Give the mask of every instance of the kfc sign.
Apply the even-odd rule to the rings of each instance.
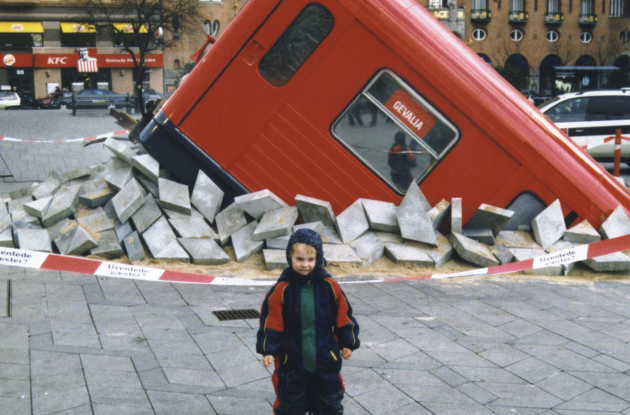
[[[50,65],[65,65],[67,62],[68,57],[49,57],[47,61],[47,64]]]

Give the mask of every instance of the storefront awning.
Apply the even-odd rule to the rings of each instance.
[[[116,31],[123,33],[132,33],[134,32],[132,24],[128,23],[114,23],[114,28],[115,26]],[[140,33],[147,33],[147,28],[143,25],[140,29]]]
[[[44,33],[43,27],[41,22],[0,22],[0,33]]]
[[[63,33],[96,33],[96,29],[93,25],[89,25],[81,23],[61,23],[61,29]]]

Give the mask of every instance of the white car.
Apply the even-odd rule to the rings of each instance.
[[[617,129],[621,129],[621,135],[630,138],[630,89],[622,89],[620,90],[604,90],[570,93],[559,96],[539,107],[541,111],[560,128],[566,131],[570,138],[583,148],[594,158],[599,161],[610,161],[614,159],[614,139],[610,140],[605,139],[615,135]],[[622,140],[621,155],[622,161],[630,164],[630,141]]]
[[[13,92],[8,92],[0,91],[0,110],[10,108],[20,108],[21,101],[17,93]]]

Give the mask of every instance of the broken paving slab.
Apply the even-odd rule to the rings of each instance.
[[[52,247],[49,235],[47,231],[43,229],[19,229],[17,232],[17,242],[20,249],[36,251],[47,252],[52,253]]]
[[[133,167],[125,161],[118,159],[112,159],[108,164],[106,168],[106,173],[104,179],[114,190],[119,191],[134,177],[133,172]]]
[[[29,202],[24,204],[23,207],[24,211],[29,214],[40,219],[42,218],[45,212],[48,208],[54,197],[50,196],[45,198]]]
[[[221,246],[225,246],[232,234],[247,225],[247,221],[244,212],[236,203],[232,203],[216,215],[215,220],[220,239]]]
[[[166,218],[162,216],[141,235],[152,256],[154,257],[173,241],[177,238]]]
[[[361,259],[350,245],[323,244],[324,259],[327,265],[336,264],[354,264],[361,265],[363,261]]]
[[[266,246],[267,248],[271,249],[275,249],[286,250],[288,247],[288,243],[291,236],[292,235],[286,235],[279,237],[265,240]]]
[[[609,239],[630,234],[630,220],[620,204],[607,219],[602,224],[599,231],[604,239]]]
[[[138,181],[146,192],[150,193],[155,198],[159,198],[159,191],[157,181],[155,182],[150,179],[145,175],[138,171],[134,171],[134,176]]]
[[[155,257],[155,259],[161,259],[171,261],[186,263],[190,263],[191,259],[186,250],[179,244],[178,240],[174,240],[168,245],[159,253]]]
[[[217,243],[210,239],[188,239],[182,238],[178,240],[181,245],[191,257],[191,262],[194,264],[207,265],[219,265],[227,263],[230,261],[229,257]]]
[[[159,198],[159,202],[162,207],[186,214],[191,215],[191,208],[189,190],[188,186],[163,178],[158,178]]]
[[[116,194],[111,200],[114,209],[117,217],[121,223],[127,222],[127,220],[145,203],[145,198],[137,181],[132,178],[123,189]]]
[[[13,200],[23,198],[28,196],[32,196],[33,192],[36,190],[39,185],[38,183],[34,183],[29,186],[16,190],[13,191],[9,193],[10,200]]]
[[[261,241],[290,234],[297,219],[299,214],[296,205],[291,207],[288,207],[271,210],[265,212],[262,217],[252,236],[253,240],[257,241]]]
[[[324,230],[324,226],[322,222],[320,221],[316,221],[318,222],[303,223],[305,224],[295,225],[293,227],[293,232],[295,232],[300,229],[308,229],[313,231],[319,234]]]
[[[525,260],[541,256],[546,255],[545,251],[541,249],[531,249],[513,248],[509,248],[510,252],[514,255],[514,261],[516,262]],[[531,269],[522,272],[529,274],[548,275],[555,276],[559,276],[563,275],[563,269],[562,265],[552,266],[543,268]]]
[[[369,230],[370,226],[363,207],[361,200],[359,199],[352,204],[336,217],[337,229],[340,237],[344,244],[348,244]]]
[[[254,233],[259,223],[255,221],[243,227],[231,235],[232,244],[237,262],[241,262],[253,255],[261,252],[265,241],[258,241],[254,239]]]
[[[111,220],[104,211],[79,218],[77,218],[79,225],[87,231],[94,233],[98,233],[103,231],[110,230],[114,229],[114,221]]]
[[[178,212],[162,207],[162,210],[168,219],[184,219],[192,217],[199,218],[203,218],[204,216],[198,211],[194,208],[191,208],[191,212],[190,214],[186,214]]]
[[[82,227],[78,226],[75,231],[71,242],[69,247],[67,251],[67,255],[82,255],[93,248],[97,246],[97,243],[94,238]]]
[[[4,232],[6,230],[11,228],[12,224],[12,222],[11,215],[5,211],[3,212],[0,211],[0,232]]]
[[[32,196],[36,199],[42,199],[51,196],[58,190],[61,185],[61,182],[55,172],[49,176],[44,182],[39,185],[37,189],[33,192]]]
[[[50,226],[45,228],[49,234],[52,241],[58,237],[63,234],[67,234],[70,230],[76,228],[78,225],[78,221],[66,218]]]
[[[407,240],[411,240],[428,244],[433,246],[437,246],[437,242],[433,225],[429,216],[428,212],[421,209],[411,209],[398,207],[397,216],[400,227],[402,237]]]
[[[69,182],[73,180],[84,178],[90,176],[90,173],[87,166],[81,166],[70,170],[63,173],[61,177],[64,182]]]
[[[78,204],[78,196],[81,191],[81,185],[76,185],[72,186],[64,186],[56,193],[51,202],[42,219],[42,223],[44,227],[48,227],[74,214],[75,211]]]
[[[267,211],[288,207],[288,204],[270,191],[271,190],[266,189],[260,191],[240,196],[234,198],[234,202],[245,212],[246,212],[256,220],[260,220]]]
[[[213,223],[216,215],[219,211],[224,197],[224,192],[200,169],[192,192],[191,201],[192,205],[200,211],[210,223]]]
[[[431,258],[434,262],[436,268],[440,268],[442,265],[451,260],[454,251],[453,247],[446,237],[437,231],[436,232],[436,240],[439,246],[435,247],[431,247],[424,244],[424,250]]]
[[[219,237],[212,229],[202,217],[190,217],[183,219],[169,219],[169,221],[176,234],[180,238],[208,238],[219,242]]]
[[[131,163],[131,159],[136,155],[134,151],[126,144],[112,137],[110,137],[104,142],[104,146],[110,150],[117,157],[121,160],[127,163]]]
[[[464,228],[462,234],[469,238],[485,244],[491,246],[495,244],[495,240],[494,235],[492,229],[468,229]]]
[[[544,250],[551,246],[557,241],[562,238],[566,230],[566,228],[559,198],[550,205],[532,220],[532,227],[534,235],[536,241],[542,248]]]
[[[326,226],[336,226],[336,219],[330,203],[325,201],[302,195],[296,195],[295,201],[299,211],[305,223],[314,222],[322,222]]]
[[[503,245],[498,244],[490,248],[492,252],[501,265],[504,265],[513,262],[514,256],[507,247]]]
[[[495,244],[504,246],[508,248],[522,248],[541,249],[540,245],[534,240],[529,232],[519,231],[500,231],[495,240]]]
[[[372,231],[368,231],[358,238],[353,241],[350,245],[362,261],[362,266],[369,266],[375,261],[383,256],[385,247],[384,245]]]
[[[12,230],[14,241],[18,242],[18,231],[23,230],[21,229],[41,230],[42,226],[38,223],[32,223],[20,221],[14,221],[12,226]],[[19,247],[19,242],[18,245]]]
[[[475,212],[466,225],[464,229],[491,229],[494,236],[497,236],[502,229],[509,221],[514,214],[513,211],[504,209],[486,204],[482,204]]]
[[[446,217],[450,211],[451,203],[443,199],[436,205],[428,211],[429,216],[433,224],[434,229],[437,230],[441,228],[443,224]]]
[[[91,249],[90,252],[93,255],[97,255],[104,258],[111,259],[118,258],[124,254],[124,252],[118,240],[114,230],[108,230],[98,234],[99,237],[93,239],[97,242],[97,246]]]
[[[12,248],[15,247],[12,231],[11,229],[7,229],[1,232],[0,233],[0,246],[3,247],[8,247]]]
[[[376,231],[393,232],[400,232],[400,229],[396,213],[397,207],[392,203],[366,199],[360,199],[362,204],[371,229]]]
[[[34,198],[30,195],[16,199],[10,200],[7,205],[9,213],[13,213],[18,210],[23,210],[23,206],[25,203],[32,202]]]
[[[148,194],[144,199],[144,203],[131,215],[130,220],[133,224],[136,230],[141,234],[153,224],[157,220],[162,216],[162,212],[152,195]]]
[[[18,210],[11,214],[11,221],[13,225],[17,222],[21,222],[30,223],[34,224],[41,225],[41,223],[40,219],[34,216],[29,214],[26,211],[22,210]]]
[[[128,258],[130,262],[139,261],[145,258],[146,256],[139,234],[136,230],[127,235],[122,239],[122,243],[125,249]]]
[[[451,232],[460,234],[463,232],[462,215],[462,198],[451,198]]]
[[[159,172],[159,164],[152,156],[148,154],[142,155],[131,157],[130,164],[137,169],[154,182],[158,182]]]
[[[285,269],[288,265],[286,254],[286,250],[274,249],[263,249],[263,256],[265,264],[267,270],[281,269]]]
[[[380,241],[380,242],[384,244],[387,243],[401,243],[401,244],[405,242],[401,235],[398,233],[394,233],[378,231],[374,231],[374,233]]]
[[[571,242],[560,239],[553,245],[546,250],[547,253],[551,254],[555,252],[567,250],[575,247],[576,245]],[[577,262],[571,262],[573,263],[562,264],[562,275],[569,275],[575,268],[577,266]]]
[[[122,243],[123,239],[127,237],[129,235],[134,232],[129,222],[122,223],[117,219],[115,219],[114,224],[114,229],[118,239],[119,243]]]
[[[466,237],[461,234],[455,232],[450,234],[449,241],[460,257],[465,260],[481,267],[487,267],[499,265],[498,261],[494,256],[488,246]]]
[[[430,211],[432,207],[429,203],[421,190],[418,185],[414,182],[412,182],[407,191],[399,207],[404,209],[421,210],[424,212]]]
[[[409,242],[405,243],[385,243],[385,254],[391,261],[397,264],[410,264],[429,267],[434,267],[434,261],[425,250],[426,245],[416,242]]]
[[[108,201],[116,195],[116,191],[112,188],[105,182],[103,182],[94,186],[79,196],[79,203],[90,208],[94,208],[105,205]]]
[[[324,226],[323,230],[319,233],[323,243],[334,244],[343,244],[343,242],[339,236],[336,230],[333,226]]]
[[[589,244],[595,242],[601,241],[601,236],[593,226],[585,219],[580,223],[565,231],[563,238],[566,241],[579,244]]]
[[[607,272],[630,271],[630,257],[621,252],[617,252],[610,254],[601,256],[582,261],[586,265],[593,270],[597,272]]]

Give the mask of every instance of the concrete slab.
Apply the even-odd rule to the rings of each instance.
[[[118,220],[117,215],[113,205],[113,203],[111,199],[102,207],[110,219]]]
[[[610,239],[621,236],[630,234],[630,220],[623,209],[620,204],[613,212],[604,222],[600,228],[599,231],[603,239]]]
[[[589,244],[595,242],[601,241],[601,236],[593,226],[587,220],[583,220],[583,221],[569,229],[564,233],[563,239],[566,241],[579,244]]]
[[[318,222],[313,222],[296,225],[293,226],[293,233],[300,229],[307,229],[312,230],[317,233],[319,234],[324,230],[324,226],[322,222],[320,221],[316,221]]]
[[[597,272],[609,272],[630,271],[630,257],[620,252],[593,258],[583,261],[588,267]]]
[[[361,200],[359,199],[352,204],[336,217],[337,226],[337,230],[344,244],[349,244],[364,233],[371,229],[363,207]]]
[[[139,171],[135,170],[134,172],[134,176],[138,181],[146,192],[151,194],[155,198],[159,198],[159,189],[156,180],[155,182]]]
[[[20,249],[53,253],[52,252],[52,247],[49,235],[47,231],[43,229],[19,229],[17,232],[17,243]]]
[[[200,170],[197,177],[191,198],[192,205],[200,211],[210,223],[213,223],[216,215],[219,211],[224,197],[224,193],[204,172]]]
[[[58,237],[62,234],[67,233],[69,229],[78,227],[78,221],[66,218],[58,222],[51,226],[45,228],[49,234],[52,241]]]
[[[267,270],[282,269],[287,268],[288,264],[286,256],[286,250],[274,249],[263,249],[263,256],[265,264]]]
[[[186,214],[178,212],[168,209],[161,207],[163,208],[161,208],[165,215],[168,219],[186,219],[191,217],[198,218],[204,218],[204,216],[198,211],[193,207],[190,214]]]
[[[424,195],[418,185],[410,185],[399,207],[403,209],[421,210],[424,212],[428,212],[432,208]]]
[[[286,235],[279,237],[265,240],[266,247],[269,249],[286,250],[288,246],[288,242],[291,236],[292,235]]]
[[[529,249],[513,248],[509,248],[509,250],[514,256],[514,260],[515,262],[524,260],[544,255],[547,253],[541,249]],[[559,266],[554,266],[532,270],[523,271],[524,273],[546,275],[559,276],[563,275],[563,270],[562,265],[557,265]]]
[[[435,230],[439,230],[443,225],[445,219],[449,212],[451,207],[451,203],[443,199],[428,212]]]
[[[33,197],[29,195],[29,196],[22,197],[18,199],[14,199],[9,201],[7,205],[9,214],[10,213],[12,213],[18,210],[23,210],[23,205],[26,203],[32,202],[33,201]]]
[[[562,238],[566,230],[566,227],[559,200],[556,200],[537,216],[532,221],[532,228],[536,242],[545,250],[557,241]]]
[[[560,239],[553,245],[551,247],[547,248],[546,252],[550,254],[556,252],[564,250],[570,249],[577,246],[571,242]],[[577,265],[577,262],[566,264],[561,264],[562,270],[562,275],[568,275],[574,270]]]
[[[339,236],[336,230],[333,226],[324,226],[324,227],[320,234],[323,243],[334,244],[343,244],[343,242]]]
[[[122,243],[123,239],[124,239],[129,235],[134,232],[130,222],[121,223],[118,219],[115,219],[114,224],[114,229],[119,243]]]
[[[60,254],[66,255],[70,247],[73,238],[75,233],[78,226],[78,221],[65,219],[64,220],[55,225],[56,229],[51,232],[51,228],[45,229],[48,231],[52,241]],[[57,226],[61,223],[61,224],[65,226]]]
[[[325,201],[302,195],[297,195],[294,200],[305,223],[321,221],[325,226],[331,227],[336,226],[336,219],[330,203]]]
[[[215,240],[217,243],[220,241],[219,237],[207,223],[203,217],[190,217],[185,219],[169,219],[169,222],[179,238],[207,238]]]
[[[232,244],[237,262],[241,262],[250,257],[251,255],[262,252],[264,241],[259,241],[254,239],[254,233],[259,223],[255,221],[243,227],[231,235]]]
[[[246,212],[256,220],[261,220],[265,212],[281,208],[285,208],[289,205],[269,190],[265,189],[260,191],[236,197],[233,201],[245,212]]]
[[[176,238],[176,236],[166,218],[162,216],[141,235],[152,256],[154,257],[158,254]]]
[[[12,222],[11,215],[7,212],[5,207],[5,209],[4,210],[0,210],[0,232],[2,232],[10,228],[11,228]]]
[[[148,194],[144,199],[144,203],[131,215],[130,220],[137,231],[141,234],[153,224],[157,220],[162,216],[162,212],[152,195]]]
[[[38,183],[34,183],[29,186],[21,188],[22,189],[15,190],[9,193],[10,200],[13,200],[23,198],[28,196],[32,196],[33,192],[36,190],[39,185]]]
[[[159,202],[161,206],[182,213],[187,214],[191,213],[190,195],[188,186],[163,178],[158,178],[159,198]]]
[[[532,236],[529,232],[519,231],[501,231],[495,239],[495,243],[499,245],[503,245],[508,248],[519,248],[542,249],[540,245],[534,240]]]
[[[450,234],[448,239],[451,244],[459,256],[463,259],[481,267],[487,267],[499,265],[498,261],[494,256],[488,246],[473,240],[455,232]]]
[[[130,164],[137,169],[154,182],[157,183],[159,175],[159,164],[152,156],[147,154],[131,157]]]
[[[133,177],[126,186],[111,199],[113,207],[116,213],[117,218],[123,223],[127,221],[145,202],[145,198],[142,193],[140,185]]]
[[[114,221],[109,218],[105,212],[98,213],[78,218],[79,225],[87,231],[94,233],[98,233],[103,231],[110,230],[114,229]]]
[[[131,163],[131,159],[135,156],[135,153],[127,144],[112,137],[110,137],[104,142],[104,146],[110,150],[115,156],[127,163]]]
[[[84,178],[90,176],[90,172],[87,166],[81,166],[67,171],[63,173],[61,177],[64,182],[68,182],[74,180]]]
[[[401,233],[394,233],[378,231],[374,231],[374,233],[383,244],[388,243],[404,243],[405,241],[400,234]]]
[[[253,240],[260,241],[290,234],[298,217],[298,209],[296,206],[292,206],[265,211],[259,223],[252,236]]]
[[[57,191],[61,185],[61,182],[58,177],[56,173],[53,175],[49,176],[44,182],[39,185],[37,189],[33,192],[32,196],[36,199],[42,199],[53,195],[55,191]]]
[[[431,247],[425,244],[421,244],[424,250],[434,262],[436,268],[439,268],[446,263],[451,260],[454,252],[454,248],[445,236],[440,233],[441,232],[436,231],[436,240],[439,246],[435,247]],[[410,242],[406,242],[407,244]]]
[[[117,191],[111,187],[105,182],[99,184],[96,184],[93,189],[85,190],[85,192],[79,196],[79,203],[90,208],[94,208],[105,205],[108,201],[116,195]]]
[[[451,198],[451,232],[458,233],[463,233],[462,212],[462,198]]]
[[[221,248],[217,243],[209,239],[190,239],[180,238],[178,240],[181,245],[191,257],[191,262],[194,264],[207,265],[219,265],[227,263],[230,261],[229,257]]]
[[[0,233],[0,247],[8,247],[12,248],[15,247],[12,231],[11,229],[7,229],[1,232]]]
[[[82,255],[98,245],[95,240],[82,226],[78,226],[75,231],[71,242],[66,254],[69,255]]]
[[[41,223],[40,219],[34,216],[27,213],[26,211],[22,210],[18,210],[13,212],[10,216],[11,216],[11,222],[14,223],[19,222],[17,221],[28,223],[36,224],[41,225]]]
[[[127,254],[129,261],[133,263],[133,262],[143,260],[146,256],[139,233],[137,231],[133,231],[122,239],[122,243]]]
[[[384,255],[384,245],[372,231],[368,231],[358,238],[353,241],[350,245],[362,261],[362,266],[368,266]]]
[[[503,245],[496,245],[491,248],[492,252],[501,265],[507,264],[513,262],[515,256],[510,252],[508,248]]]
[[[119,191],[134,177],[133,172],[133,167],[128,163],[122,160],[118,159],[112,159],[107,165],[106,169],[106,173],[104,179],[114,190]]]
[[[492,229],[469,229],[463,228],[463,235],[467,237],[477,241],[491,246],[495,244],[495,240],[494,235]]]
[[[19,221],[14,221],[12,225],[12,232],[14,241],[19,247],[18,232],[19,231],[23,229],[40,230],[42,229],[42,228],[41,224],[37,223],[32,223],[21,221],[17,220]]]
[[[100,233],[99,232],[100,238],[94,238],[97,244],[97,246],[91,249],[90,252],[91,255],[96,255],[108,259],[113,259],[121,257],[124,253],[114,230],[108,230]]]
[[[402,244],[398,243],[385,243],[385,254],[391,261],[397,264],[409,264],[430,267],[434,267],[434,261],[428,254],[425,249],[427,245],[417,242],[409,241]]]
[[[397,216],[400,227],[402,237],[407,240],[411,240],[428,244],[433,246],[437,246],[437,242],[432,222],[427,211],[420,209],[412,209],[399,207],[397,211]]]
[[[64,186],[56,193],[51,202],[42,219],[42,224],[47,227],[55,223],[72,215],[76,210],[78,203],[78,196],[81,191],[81,185],[76,185],[72,186]]]
[[[24,211],[29,214],[40,219],[42,218],[45,212],[48,208],[54,197],[50,196],[45,198],[26,203],[23,206]]]
[[[184,249],[177,240],[174,240],[161,251],[155,258],[160,259],[171,261],[186,263],[190,263],[191,259],[187,252]]]
[[[400,229],[396,213],[397,207],[392,203],[366,199],[360,199],[362,204],[371,229],[376,231],[395,232],[400,232]]]
[[[327,265],[340,264],[355,264],[359,265],[363,262],[351,246],[347,245],[327,244],[323,243],[324,258]]]
[[[225,246],[232,234],[247,225],[247,221],[245,217],[244,212],[236,203],[233,203],[227,207],[215,216],[215,220],[220,240],[221,246]]]
[[[498,234],[515,213],[512,211],[485,204],[482,204],[475,212],[471,218],[466,224],[465,229],[491,229],[494,235],[497,236]]]

